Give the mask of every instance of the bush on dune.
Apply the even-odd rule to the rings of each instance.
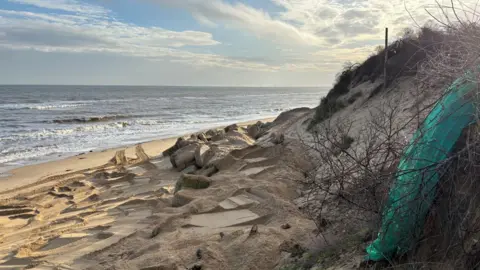
[[[331,116],[335,112],[344,108],[346,106],[341,102],[337,101],[339,97],[348,93],[350,89],[350,85],[354,76],[354,72],[357,67],[357,64],[346,64],[342,72],[338,73],[336,78],[336,82],[333,87],[326,96],[321,99],[320,105],[316,108],[314,120],[315,123],[321,122]]]
[[[326,96],[322,98],[320,104],[316,109],[315,115],[311,123],[310,128],[328,118],[336,112],[347,106],[349,104],[343,104],[338,98],[349,93],[350,89],[360,84],[368,81],[373,82],[383,78],[385,62],[385,54],[388,50],[388,60],[386,65],[387,71],[387,87],[396,79],[402,76],[414,76],[423,62],[442,48],[445,40],[450,36],[446,30],[436,29],[432,26],[426,26],[415,32],[410,29],[405,29],[401,38],[389,45],[387,49],[379,47],[374,54],[369,57],[361,64],[346,64],[344,68],[337,76],[333,87]],[[382,84],[375,93],[376,94],[384,88]]]

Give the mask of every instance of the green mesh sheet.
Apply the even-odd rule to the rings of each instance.
[[[421,126],[414,135],[403,155],[397,169],[395,182],[389,192],[389,196],[383,211],[381,227],[378,235],[372,244],[367,247],[367,259],[372,261],[387,260],[395,256],[404,254],[409,251],[422,232],[425,219],[436,193],[436,187],[439,180],[439,176],[436,170],[440,161],[445,160],[460,136],[464,128],[473,122],[475,110],[473,103],[467,96],[476,85],[469,79],[472,75],[468,74],[458,79],[447,89],[443,98],[438,101]]]

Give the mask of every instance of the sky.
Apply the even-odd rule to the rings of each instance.
[[[436,17],[440,12],[434,0],[223,0],[0,0],[0,84],[57,84],[158,85],[247,86],[330,86],[336,74],[347,61],[361,61],[370,55],[376,47],[384,43],[384,28],[389,27],[391,40],[395,39],[405,27],[418,27],[432,19],[426,10]],[[477,0],[465,0],[461,2],[454,1],[467,17],[476,6]],[[450,6],[452,2],[439,0],[439,5]]]

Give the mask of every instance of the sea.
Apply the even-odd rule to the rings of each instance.
[[[296,107],[313,107],[318,105],[321,96],[325,95],[328,89],[320,87],[316,88],[307,88],[295,87],[289,88],[201,87],[139,86],[68,86],[34,85],[0,85],[0,174],[16,167],[58,159],[81,153],[143,142],[151,140],[178,136],[203,129],[239,122],[276,116],[280,113]]]

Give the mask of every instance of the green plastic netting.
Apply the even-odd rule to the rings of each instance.
[[[469,73],[458,79],[447,89],[443,98],[438,101],[421,126],[414,135],[403,155],[397,169],[394,185],[389,192],[389,196],[384,209],[380,231],[373,243],[367,247],[367,253],[366,260],[378,261],[391,258],[397,255],[401,255],[410,250],[415,242],[421,234],[426,216],[436,194],[436,187],[439,180],[439,176],[436,170],[440,161],[445,160],[460,136],[464,128],[474,121],[475,108],[468,95],[477,85],[469,78],[473,76]]]

